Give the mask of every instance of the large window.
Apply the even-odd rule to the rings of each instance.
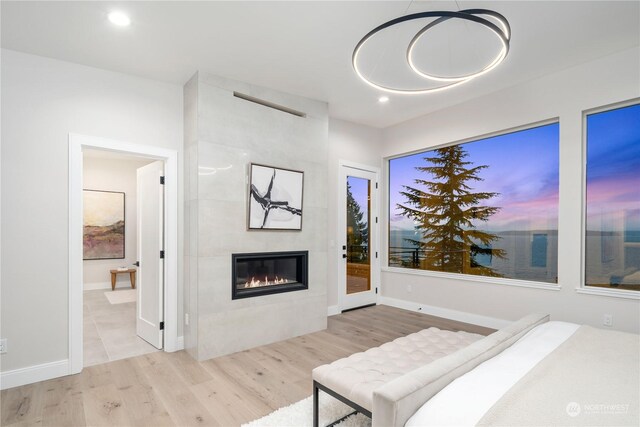
[[[554,123],[533,128],[393,159],[389,160],[389,266],[425,270],[557,283],[558,156],[559,150],[559,125]]]
[[[589,286],[640,291],[640,104],[588,115],[586,116],[587,157],[586,190],[586,240],[585,244],[586,270],[585,284]]]

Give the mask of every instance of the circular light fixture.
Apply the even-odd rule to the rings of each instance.
[[[131,22],[130,18],[124,13],[119,11],[114,11],[110,13],[109,12],[108,18],[111,23],[117,26],[121,26],[123,27],[128,26],[132,23]]]
[[[381,103],[385,103],[389,101],[389,97],[385,96],[382,96],[378,98],[378,102]]]
[[[511,29],[508,22],[504,16],[496,12],[485,9],[468,9],[457,12],[453,11],[435,11],[421,12],[396,18],[380,25],[369,32],[358,42],[352,55],[352,63],[356,74],[366,83],[375,88],[389,93],[406,94],[421,94],[432,93],[460,85],[488,72],[498,66],[505,58],[509,50]],[[455,18],[475,22],[491,30],[500,40],[502,47],[500,51],[493,61],[477,72],[460,76],[441,76],[431,75],[419,69],[414,62],[414,49],[417,43],[429,29],[447,20]],[[409,44],[406,55],[409,66],[420,77],[430,80],[449,83],[444,85],[435,87],[414,89],[402,89],[385,86],[374,82],[366,77],[359,67],[358,57],[365,43],[378,33],[388,28],[405,22],[425,18],[437,18],[417,32]],[[476,15],[489,16],[497,20],[499,26],[485,18]]]

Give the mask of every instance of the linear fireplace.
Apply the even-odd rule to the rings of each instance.
[[[232,254],[232,299],[236,299],[308,289],[308,251],[297,251],[293,252],[277,252],[255,253]]]

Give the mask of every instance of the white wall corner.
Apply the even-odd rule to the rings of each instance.
[[[340,309],[338,305],[331,305],[333,306],[328,306],[328,311],[327,315],[330,316],[336,315],[341,313]]]
[[[411,311],[418,312],[438,317],[495,329],[499,329],[509,325],[512,321],[465,312],[439,307],[432,306],[404,300],[381,296],[379,299],[379,304],[386,305]]]
[[[24,385],[69,375],[70,371],[69,360],[65,359],[59,361],[46,363],[17,369],[0,373],[0,389],[3,390]]]

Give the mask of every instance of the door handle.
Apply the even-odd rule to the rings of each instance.
[[[342,258],[347,258],[347,254],[342,254]]]
[[[135,261],[137,262],[133,263],[133,265],[139,267],[140,266],[140,262],[139,261]]]

